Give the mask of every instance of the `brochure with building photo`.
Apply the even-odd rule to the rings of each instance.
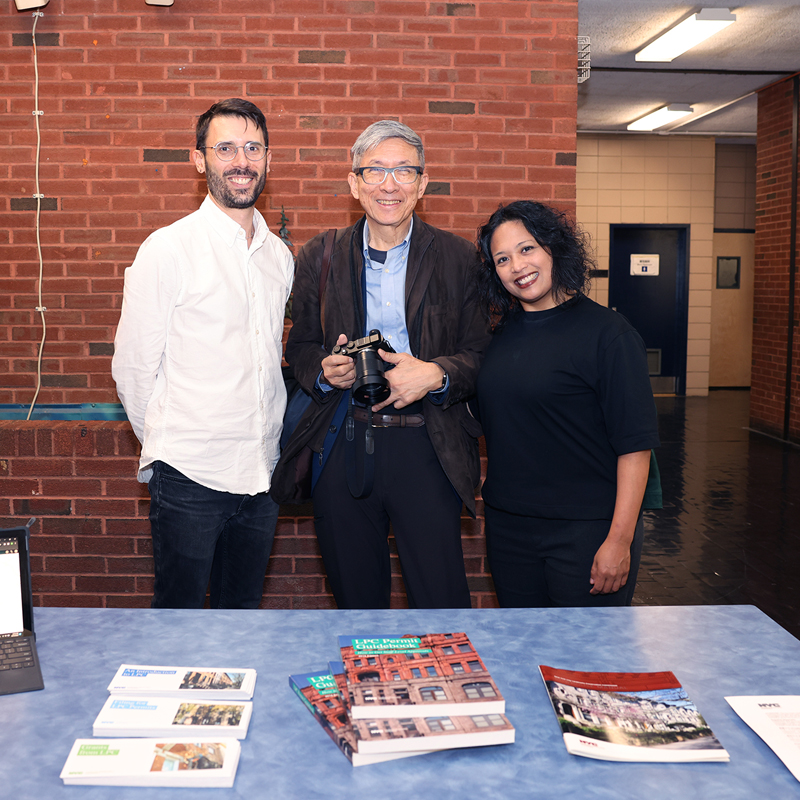
[[[407,634],[368,636],[339,636],[339,645],[345,670],[352,719],[397,719],[413,717],[437,717],[505,714],[505,701],[479,655],[465,633]]]
[[[690,762],[729,761],[729,756],[672,672],[632,673],[580,672],[540,666],[540,671],[547,689],[569,753],[602,760],[652,762]]]
[[[354,767],[425,754],[424,751],[384,753],[367,755],[358,752],[357,745],[350,720],[343,705],[334,679],[329,670],[322,670],[294,675],[289,678],[291,688],[327,734]]]
[[[503,714],[489,714],[465,716],[442,716],[438,714],[424,717],[369,719],[351,719],[352,732],[358,754],[388,753],[443,750],[514,743],[515,737],[515,728]],[[330,662],[329,668],[342,697],[347,694],[347,688],[344,666],[341,662]]]
[[[226,702],[220,701],[200,702],[179,697],[141,697],[110,695],[94,722],[92,735],[103,737],[161,737],[187,736],[206,739],[221,738],[245,739],[252,712],[252,703],[242,701]]]
[[[741,718],[774,752],[783,762],[796,779],[800,780],[800,696],[774,695],[776,696],[731,696],[724,698]]]
[[[196,741],[192,739],[124,738],[120,739],[79,739],[75,741],[60,776],[65,785],[137,786],[144,787],[195,787],[228,788],[233,786],[240,753],[240,742],[234,738],[226,741]]]
[[[108,687],[109,693],[143,697],[174,696],[187,699],[212,700],[248,700],[252,698],[256,679],[256,670],[241,668],[234,669],[222,668],[134,665],[122,664]]]

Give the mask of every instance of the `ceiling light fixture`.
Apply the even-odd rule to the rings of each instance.
[[[726,8],[705,8],[694,14],[666,32],[635,55],[635,61],[660,62],[669,62],[686,51],[714,35],[736,21],[736,15],[732,13]]]
[[[627,130],[640,131],[651,131],[675,121],[689,114],[693,113],[693,108],[687,104],[673,104],[663,107],[627,125]]]
[[[46,6],[49,0],[15,0],[17,10],[20,11],[35,9]]]

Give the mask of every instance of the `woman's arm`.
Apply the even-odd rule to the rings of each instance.
[[[617,591],[626,584],[630,567],[630,548],[641,507],[649,473],[650,449],[620,455],[617,460],[617,486],[615,506],[608,536],[596,553],[590,574],[591,594],[607,594]]]

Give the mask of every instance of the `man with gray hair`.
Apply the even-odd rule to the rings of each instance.
[[[461,546],[460,519],[462,505],[475,517],[474,493],[480,471],[477,437],[480,430],[466,409],[489,336],[475,297],[476,248],[466,240],[423,223],[413,212],[428,183],[421,138],[398,121],[384,120],[369,126],[355,141],[349,186],[365,213],[355,225],[313,238],[300,250],[293,302],[293,323],[285,355],[298,381],[314,400],[286,446],[273,479],[278,499],[291,499],[298,458],[311,449],[315,529],[333,594],[340,608],[389,608],[392,575],[387,537],[392,523],[410,608],[471,606]],[[371,373],[385,368],[385,393],[373,389]],[[357,342],[374,330],[381,334],[371,343]]]

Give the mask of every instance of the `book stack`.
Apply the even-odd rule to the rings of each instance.
[[[466,633],[439,634],[339,637],[339,658],[320,670],[289,676],[290,686],[345,756],[356,766],[418,755],[440,750],[514,743],[515,729],[505,716],[505,700]]]
[[[233,785],[240,754],[240,739],[245,739],[252,714],[252,697],[256,679],[256,670],[130,665],[122,664],[108,687],[109,696],[93,724],[94,739],[79,739],[75,741],[60,776],[65,784],[131,786],[182,786],[227,788]]]

